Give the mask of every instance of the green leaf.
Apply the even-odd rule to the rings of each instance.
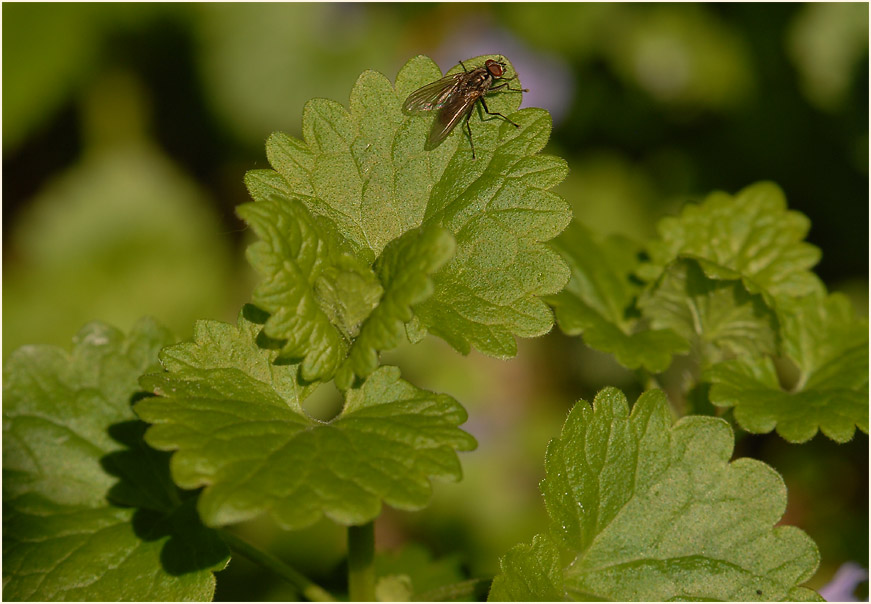
[[[165,349],[160,356],[168,371],[142,377],[142,386],[160,396],[139,401],[134,411],[153,425],[146,434],[146,441],[158,450],[175,451],[170,464],[174,481],[183,488],[204,488],[199,497],[198,511],[209,527],[230,524],[268,513],[282,526],[291,529],[307,527],[324,515],[344,525],[367,523],[379,514],[382,501],[398,509],[417,510],[427,505],[431,492],[430,477],[458,480],[462,474],[455,450],[474,449],[475,440],[456,426],[466,421],[466,413],[453,398],[420,390],[400,379],[398,368],[383,367],[371,374],[361,387],[346,391],[343,413],[327,423],[309,418],[300,407],[301,392],[296,384],[299,366],[269,363],[276,351],[255,346],[256,329],[242,316],[237,329],[212,321],[197,325],[197,341]],[[192,350],[235,350],[235,355],[215,353],[214,358],[227,357],[223,364],[203,359]],[[183,356],[185,364],[173,361]]]
[[[393,348],[401,343],[405,334],[404,323],[413,319],[413,306],[429,297],[434,289],[430,275],[453,256],[455,248],[453,236],[445,229],[436,224],[426,228],[414,229],[388,244],[376,263],[375,269],[384,289],[384,296],[363,324],[359,334],[352,344],[346,360],[336,377],[337,386],[344,390],[350,386],[354,376],[367,376],[378,367],[377,351]]]
[[[660,239],[649,245],[650,262],[639,268],[639,275],[650,282],[658,277],[668,264],[679,256],[696,258],[709,278],[723,280],[742,279],[750,293],[761,293],[767,297],[796,297],[822,292],[822,283],[809,269],[818,262],[820,255],[818,248],[803,241],[811,222],[801,213],[786,210],[786,200],[780,188],[768,181],[746,187],[734,196],[721,192],[712,193],[700,204],[686,206],[680,216],[664,218],[658,225]]]
[[[740,358],[715,365],[702,378],[711,382],[710,399],[715,405],[734,408],[734,417],[741,427],[749,432],[766,433],[774,429],[786,440],[797,443],[808,441],[820,430],[828,437],[838,442],[847,442],[852,438],[856,427],[868,433],[868,326],[866,320],[855,318],[849,299],[839,294],[833,294],[825,298],[813,296],[781,303],[779,312],[783,325],[784,351],[799,369],[799,377],[794,387],[785,390],[780,384],[773,362],[769,359]]]
[[[71,355],[53,346],[24,346],[9,357],[4,367],[3,444],[3,597],[9,600],[211,600],[215,585],[213,572],[226,566],[227,549],[215,534],[200,524],[189,498],[175,488],[169,477],[167,456],[143,446],[143,423],[136,421],[129,402],[138,391],[137,378],[145,371],[156,369],[157,350],[171,339],[168,333],[152,321],[142,320],[126,335],[101,323],[88,324],[77,334]]]
[[[441,250],[438,260],[428,259],[430,270],[436,270],[431,285],[424,279],[394,276],[396,284],[416,281],[414,290],[382,282],[385,291],[397,286],[392,309],[377,311],[373,327],[362,326],[362,333],[372,330],[340,378],[345,383],[351,370],[358,375],[371,369],[373,352],[396,344],[396,322],[409,322],[416,337],[428,329],[465,353],[473,346],[492,356],[507,357],[516,353],[515,336],[529,337],[547,333],[554,317],[539,296],[558,292],[569,278],[562,260],[542,243],[559,234],[572,216],[566,202],[548,190],[566,177],[567,165],[559,158],[537,154],[546,144],[552,124],[548,113],[538,108],[517,111],[522,95],[498,90],[488,97],[489,110],[501,112],[520,125],[519,129],[498,118],[482,120],[474,111],[471,123],[478,159],[473,161],[467,134],[460,127],[432,152],[423,149],[434,115],[403,115],[401,105],[410,92],[443,76],[432,60],[418,55],[399,71],[395,87],[382,75],[368,70],[360,76],[351,94],[349,112],[336,102],[316,98],[306,105],[303,116],[303,141],[276,132],[267,143],[267,155],[274,172],[260,170],[247,173],[245,180],[256,206],[272,196],[285,196],[303,203],[312,215],[331,221],[357,257],[368,262],[390,251],[390,245],[418,227],[424,240],[440,226],[453,236],[457,254],[446,264],[447,235],[438,235],[438,245],[423,241],[420,246]],[[297,312],[286,304],[290,299],[269,312]],[[488,56],[467,60],[466,66],[480,65]],[[413,306],[415,316],[410,319],[405,311]],[[516,75],[508,64],[505,77]],[[419,261],[402,270],[417,270]],[[282,259],[294,264],[293,256]]]
[[[297,412],[303,413],[301,403],[313,391],[315,386],[299,384],[299,366],[278,362],[279,353],[277,343],[258,335],[269,315],[253,305],[245,305],[242,310],[236,326],[217,321],[203,320],[195,324],[193,341],[181,343],[162,349],[159,356],[161,365],[168,371],[186,376],[190,380],[198,379],[205,385],[212,374],[220,376],[232,371],[241,371],[257,383],[264,384],[278,395]]]
[[[812,577],[819,562],[818,549],[808,536],[793,526],[775,526],[786,509],[786,488],[780,476],[768,465],[748,458],[731,461],[733,438],[729,424],[718,418],[687,416],[672,426],[667,402],[662,391],[649,391],[640,397],[630,414],[625,395],[611,387],[600,392],[591,406],[581,400],[572,410],[558,439],[548,445],[542,490],[552,525],[549,534],[536,536],[531,545],[519,545],[502,558],[502,573],[495,578],[490,600],[752,600],[801,600],[819,598],[813,591],[798,586]]]
[[[284,340],[281,356],[291,360],[302,359],[301,374],[305,380],[328,379],[335,373],[347,354],[348,340],[359,331],[360,324],[377,304],[384,290],[371,268],[357,257],[329,221],[315,219],[301,202],[271,198],[260,202],[240,206],[237,210],[262,240],[249,246],[247,254],[250,262],[266,279],[254,291],[253,300],[258,306],[271,313],[263,329],[269,337]]]
[[[749,293],[740,280],[720,280],[709,278],[695,260],[680,258],[668,265],[659,280],[644,292],[638,303],[643,314],[655,328],[673,330],[691,345],[696,354],[708,365],[735,356],[774,354],[777,349],[777,335],[778,323],[776,315],[766,304],[762,295]]]
[[[583,335],[585,343],[591,347],[614,355],[618,362],[630,369],[641,367],[654,373],[664,371],[671,364],[672,355],[689,351],[688,342],[669,329],[652,329],[630,312],[641,287],[630,278],[638,263],[638,247],[627,239],[615,236],[599,241],[586,227],[574,221],[565,232],[552,242],[552,247],[558,251],[571,269],[571,278],[564,291],[548,298],[555,311],[559,326],[566,335]]]
[[[258,203],[246,204],[238,209],[239,214],[250,223],[262,240],[248,248],[249,261],[267,278],[254,293],[254,302],[272,314],[265,322],[264,334],[283,341],[282,357],[291,361],[303,358],[301,373],[304,380],[327,380],[338,370],[337,383],[342,390],[350,387],[355,375],[365,377],[378,366],[377,351],[397,346],[404,335],[403,323],[413,318],[412,306],[429,296],[434,288],[429,277],[454,254],[454,240],[450,233],[439,225],[410,230],[387,246],[373,267],[358,258],[328,219],[313,217],[301,202],[272,198]]]

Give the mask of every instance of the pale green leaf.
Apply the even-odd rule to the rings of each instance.
[[[432,295],[433,285],[429,276],[451,258],[455,249],[454,239],[448,230],[436,225],[423,229],[414,229],[388,244],[376,263],[375,270],[384,288],[384,293],[379,304],[366,319],[352,345],[347,358],[336,377],[336,383],[342,390],[350,387],[354,376],[367,376],[378,367],[377,351],[390,349],[400,344],[405,336],[404,323],[413,318],[412,306]]]
[[[315,99],[306,104],[303,116],[303,141],[277,132],[267,141],[267,154],[274,171],[250,171],[245,179],[256,205],[276,194],[300,201],[313,216],[330,220],[355,256],[370,263],[389,251],[389,245],[419,228],[422,236],[441,226],[454,238],[457,254],[446,264],[447,236],[439,235],[439,245],[418,244],[440,254],[426,261],[435,272],[431,279],[394,276],[394,283],[415,282],[414,290],[399,286],[390,309],[376,311],[371,328],[363,322],[360,333],[382,334],[363,343],[343,371],[341,381],[346,384],[351,373],[370,371],[374,352],[396,344],[396,322],[410,323],[418,336],[428,329],[465,353],[473,346],[488,354],[504,358],[516,353],[515,336],[537,336],[549,331],[554,318],[539,296],[558,292],[569,277],[563,261],[542,243],[556,236],[571,219],[566,202],[548,190],[563,179],[568,169],[560,158],[538,154],[548,140],[551,127],[550,116],[541,109],[518,110],[521,94],[498,90],[488,97],[488,106],[520,124],[519,129],[497,118],[483,120],[473,111],[471,125],[478,159],[472,160],[468,134],[460,127],[432,152],[423,149],[434,115],[405,115],[400,108],[408,94],[443,75],[429,58],[418,56],[409,61],[398,74],[394,87],[383,75],[369,70],[361,75],[351,93],[349,111],[334,101]],[[269,312],[296,313],[296,309],[282,304]],[[307,338],[272,334],[305,345]],[[488,56],[467,60],[467,66],[479,66]],[[419,259],[402,270],[413,270],[424,258]],[[515,75],[509,63],[505,76]],[[309,342],[322,350],[323,342]],[[396,287],[382,282],[385,291]]]
[[[301,202],[271,198],[257,203],[247,204],[238,208],[238,214],[248,222],[261,239],[249,247],[247,255],[251,263],[265,278],[252,295],[256,305],[272,314],[265,323],[264,331],[269,337],[283,340],[282,357],[291,360],[301,360],[301,376],[308,381],[330,378],[345,358],[350,340],[359,330],[360,324],[378,303],[383,290],[375,274],[367,264],[358,258],[329,221],[313,217]]]
[[[328,218],[314,218],[301,202],[271,197],[258,203],[241,206],[238,210],[262,239],[248,248],[249,261],[267,278],[254,292],[254,302],[272,314],[266,319],[264,331],[269,337],[282,340],[282,357],[290,361],[302,359],[301,374],[305,380],[327,380],[338,370],[337,383],[343,390],[351,386],[355,376],[365,377],[378,366],[378,351],[395,347],[404,336],[403,324],[413,317],[412,306],[429,296],[434,288],[429,275],[442,266],[453,254],[455,246],[451,233],[437,225],[410,230],[389,244],[372,267],[353,253],[351,245],[338,234]]]
[[[256,329],[241,318],[238,330],[216,322],[199,323],[197,342],[168,348],[160,356],[169,371],[142,377],[141,385],[159,396],[137,402],[136,413],[151,424],[145,440],[159,450],[174,451],[170,465],[175,483],[185,488],[202,488],[197,508],[205,523],[211,526],[230,524],[268,513],[282,526],[292,529],[306,527],[325,515],[344,525],[367,523],[379,514],[382,501],[396,508],[414,510],[427,506],[431,493],[430,477],[458,480],[462,474],[455,450],[470,450],[476,441],[457,427],[467,419],[464,409],[451,397],[420,390],[400,379],[397,368],[383,367],[372,373],[361,387],[346,390],[344,411],[328,423],[312,419],[301,410],[299,398],[303,393],[295,383],[299,366],[268,363],[276,351],[254,345]],[[235,351],[230,356],[208,351]],[[216,362],[222,356],[229,357],[224,363]]]
[[[838,442],[846,442],[852,438],[856,427],[868,433],[868,322],[855,317],[849,300],[841,294],[833,294],[825,298],[814,296],[782,303],[778,309],[783,323],[784,351],[800,370],[796,385],[788,389],[781,386],[771,359],[739,358],[715,365],[702,377],[711,383],[710,398],[715,405],[734,408],[734,418],[743,429],[756,433],[765,433],[775,429],[786,440],[797,443],[809,440],[820,430],[828,437]]]
[[[761,293],[767,297],[794,297],[822,292],[822,283],[809,269],[818,262],[820,255],[818,248],[803,241],[811,222],[801,213],[787,210],[785,198],[780,188],[769,182],[762,182],[747,187],[733,196],[722,192],[711,193],[701,204],[686,205],[680,216],[664,218],[658,225],[660,238],[649,246],[650,262],[640,268],[639,275],[649,281],[656,279],[670,262],[681,256],[697,259],[708,277],[715,279],[742,279],[750,293]]]
[[[552,525],[550,533],[536,537],[530,545],[518,545],[502,559],[502,572],[494,581],[490,600],[606,600],[660,601],[687,600],[754,601],[819,599],[815,593],[798,585],[810,579],[819,564],[819,552],[809,536],[793,526],[775,526],[786,509],[786,486],[774,469],[753,459],[732,460],[733,438],[729,424],[718,418],[688,416],[673,424],[664,393],[650,390],[637,400],[630,416],[626,398],[616,388],[600,391],[592,406],[582,401],[573,408],[560,435],[548,446],[542,490]]]
[[[264,200],[272,197],[283,198],[290,197],[293,192],[289,185],[279,173],[273,170],[263,169],[254,169],[245,173],[245,183],[252,198],[256,200]],[[276,138],[276,134],[273,134],[267,142],[267,150],[273,138]]]
[[[636,296],[641,292],[641,286],[630,279],[638,263],[638,246],[626,239],[614,236],[600,241],[583,225],[574,221],[551,245],[558,251],[571,269],[571,278],[564,291],[547,299],[554,308],[559,327],[568,335],[582,335],[587,346],[613,355],[619,363],[630,369],[642,367],[651,372],[662,372],[671,364],[672,355],[689,351],[687,340],[670,329],[652,329],[632,311]]]
[[[147,319],[137,324],[128,336],[99,322],[87,325],[76,336],[71,354],[49,345],[24,347],[12,354],[4,366],[3,443],[3,598],[9,600],[89,600],[94,601],[211,600],[215,585],[214,571],[222,569],[227,560],[227,549],[214,533],[201,525],[188,497],[176,489],[170,480],[166,456],[143,446],[144,424],[135,420],[130,401],[139,390],[136,380],[143,372],[156,369],[157,350],[169,341],[169,333]]]
[[[695,260],[680,258],[668,265],[659,280],[647,289],[637,303],[654,328],[673,330],[689,343],[697,356],[707,365],[736,356],[772,354],[776,353],[778,322],[775,313],[766,304],[762,295],[748,293],[741,280],[721,280],[709,278]]]

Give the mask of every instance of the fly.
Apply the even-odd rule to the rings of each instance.
[[[519,128],[519,125],[500,113],[489,111],[484,97],[491,92],[503,89],[513,92],[528,92],[528,89],[515,89],[510,87],[509,82],[517,77],[503,78],[505,63],[488,58],[484,65],[469,71],[460,60],[464,72],[444,77],[411,93],[405,101],[403,107],[404,111],[410,113],[437,111],[437,115],[424,147],[427,150],[434,149],[446,138],[463,118],[468,131],[473,160],[475,155],[472,133],[469,121],[475,103],[479,100],[485,113],[499,117]],[[504,80],[502,84],[493,85],[496,80]]]

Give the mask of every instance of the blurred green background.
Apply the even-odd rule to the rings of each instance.
[[[357,75],[369,68],[392,78],[409,57],[425,52],[446,71],[460,59],[486,53],[503,53],[513,62],[528,93],[523,105],[548,108],[555,119],[549,151],[567,159],[572,172],[558,190],[572,205],[576,218],[600,232],[618,232],[639,239],[652,235],[656,219],[717,188],[731,193],[758,180],[776,180],[792,207],[813,219],[809,240],[824,250],[818,271],[831,290],[845,291],[864,315],[868,304],[868,5],[862,4],[14,4],[3,3],[3,353],[30,342],[67,345],[82,323],[98,318],[127,330],[140,315],[151,314],[187,338],[197,317],[233,321],[256,281],[243,259],[250,236],[232,210],[248,199],[242,180],[246,169],[267,167],[263,145],[272,130],[300,134],[302,105],[313,96],[346,102]],[[433,506],[418,514],[387,510],[377,523],[379,547],[399,555],[382,561],[384,569],[408,568],[418,586],[495,573],[500,554],[544,528],[547,519],[537,490],[546,442],[557,434],[570,405],[607,385],[622,387],[633,401],[640,388],[633,375],[574,339],[556,333],[520,344],[518,358],[503,363],[474,353],[465,359],[434,338],[384,355],[414,384],[456,396],[471,412],[467,428],[479,439],[479,450],[462,456],[466,479],[458,484],[436,484]],[[850,444],[837,446],[820,436],[805,446],[788,445],[775,436],[747,436],[740,441],[735,455],[761,458],[783,474],[790,489],[786,521],[803,527],[820,545],[824,563],[811,586],[820,587],[848,560],[868,567],[868,438],[861,433]],[[327,521],[300,533],[285,533],[260,520],[239,529],[329,587],[343,589],[344,532]],[[231,600],[294,599],[288,587],[239,557],[219,576],[217,598]]]

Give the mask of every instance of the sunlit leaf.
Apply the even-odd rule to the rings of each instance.
[[[462,474],[455,450],[474,449],[475,440],[456,426],[466,421],[466,413],[453,398],[417,389],[399,378],[399,369],[385,366],[372,373],[362,386],[345,391],[345,407],[337,417],[326,423],[308,417],[299,405],[302,393],[296,384],[300,365],[270,363],[278,351],[254,345],[257,327],[243,316],[237,328],[211,321],[199,323],[196,341],[168,348],[160,356],[168,371],[142,377],[142,385],[159,396],[138,402],[135,413],[152,424],[145,441],[159,450],[174,451],[171,464],[173,481],[184,488],[204,488],[199,497],[198,512],[209,526],[230,524],[268,513],[283,527],[294,529],[311,525],[324,515],[344,525],[362,524],[378,516],[383,502],[396,508],[414,510],[427,506],[431,493],[430,477],[458,480]],[[208,350],[234,351],[230,354],[211,354]]]
[[[708,277],[714,279],[742,279],[750,293],[760,293],[768,297],[796,297],[822,292],[822,283],[809,269],[819,261],[820,253],[816,247],[803,241],[811,223],[800,213],[787,210],[783,193],[774,183],[762,182],[747,187],[733,196],[720,192],[711,193],[701,204],[686,205],[680,216],[662,219],[658,227],[660,238],[649,245],[650,262],[640,268],[639,275],[648,280],[656,279],[670,262],[680,256],[696,259]]]
[[[327,219],[316,220],[301,202],[271,198],[257,203],[247,204],[238,208],[238,212],[252,227],[261,239],[248,248],[248,260],[265,278],[254,292],[253,299],[258,306],[272,314],[265,323],[265,333],[270,337],[283,340],[282,356],[289,360],[302,360],[301,373],[305,380],[327,379],[335,373],[347,353],[349,339],[359,331],[360,324],[377,304],[383,292],[382,286],[369,266],[355,256],[350,247]]]
[[[616,389],[604,389],[591,406],[581,400],[570,413],[560,436],[548,445],[542,491],[552,523],[551,531],[513,549],[501,561],[502,573],[495,578],[489,600],[665,601],[682,600],[764,601],[820,599],[815,593],[799,585],[811,578],[819,562],[818,549],[806,534],[792,526],[776,526],[786,508],[786,488],[780,476],[770,467],[753,459],[732,460],[733,436],[727,423],[717,418],[688,416],[674,424],[662,391],[647,391],[635,404],[630,415],[626,397]]]
[[[460,127],[432,152],[423,149],[434,115],[403,115],[400,106],[409,93],[443,75],[429,58],[414,57],[399,73],[394,87],[381,73],[363,72],[350,95],[350,111],[335,102],[317,98],[307,103],[303,116],[303,141],[276,132],[267,142],[267,155],[274,170],[250,171],[245,179],[256,206],[275,196],[299,200],[319,222],[330,222],[354,256],[372,266],[376,258],[392,253],[390,246],[419,228],[422,239],[415,263],[381,259],[376,270],[386,293],[382,300],[390,308],[379,309],[361,323],[359,353],[352,347],[357,332],[346,339],[353,359],[343,370],[339,385],[348,384],[350,373],[362,377],[374,367],[373,354],[397,343],[396,321],[415,325],[418,337],[428,329],[464,353],[474,347],[496,357],[510,357],[516,352],[515,336],[531,337],[549,331],[554,317],[540,296],[559,291],[569,277],[561,259],[542,243],[556,236],[567,224],[571,214],[565,201],[547,190],[563,179],[567,170],[564,160],[538,153],[548,140],[551,126],[548,114],[540,108],[517,111],[521,94],[497,90],[487,99],[490,110],[509,115],[519,128],[497,118],[482,120],[474,112],[471,125],[478,158],[472,160],[468,134]],[[297,313],[289,300],[266,310],[277,314]],[[303,373],[321,380],[332,375],[329,365],[322,371]],[[424,268],[433,272],[430,280],[410,276]],[[272,331],[269,335],[297,342],[291,335]],[[387,263],[392,263],[391,283],[384,282]],[[450,258],[448,236],[453,238],[456,253]],[[467,65],[479,65],[488,56],[468,60]],[[505,76],[513,77],[513,69],[508,65]]]

